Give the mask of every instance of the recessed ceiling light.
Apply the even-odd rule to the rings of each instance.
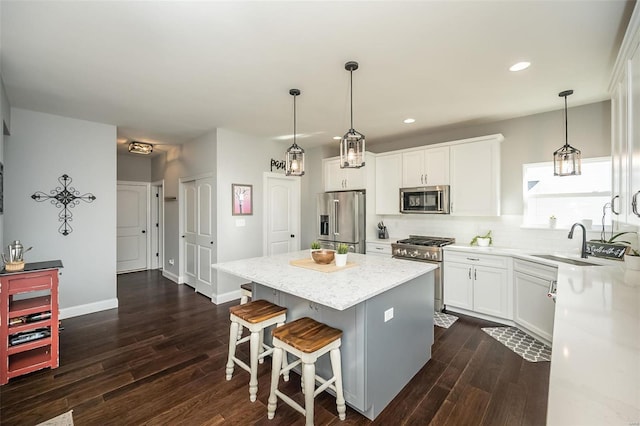
[[[508,69],[513,72],[521,71],[528,68],[531,64],[530,62],[522,61],[524,62],[519,62],[513,65]]]
[[[408,124],[414,123],[416,120],[412,118],[408,118],[404,120],[403,119],[403,123]]]
[[[340,140],[343,138],[340,136],[335,136],[334,135],[333,140]]]

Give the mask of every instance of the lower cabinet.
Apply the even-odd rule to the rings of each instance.
[[[391,243],[382,243],[366,242],[366,255],[376,255],[386,257],[392,257],[392,252]]]
[[[552,283],[557,280],[557,268],[528,261],[516,259],[514,263],[514,276],[513,281],[515,306],[514,307],[514,322],[531,333],[550,343],[552,340],[555,311],[555,303],[547,294]]]
[[[444,304],[448,307],[459,308],[504,319],[510,319],[512,315],[512,293],[510,283],[510,257],[470,253],[445,251],[444,260]]]

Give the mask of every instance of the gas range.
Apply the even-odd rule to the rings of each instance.
[[[448,238],[424,236],[418,236],[412,235],[407,239],[399,240],[395,243],[392,243],[392,257],[397,258],[423,261],[442,262],[442,247],[455,243],[455,238]]]

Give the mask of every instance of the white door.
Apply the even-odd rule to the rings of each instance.
[[[195,181],[191,181],[183,183],[183,209],[183,224],[184,264],[184,271],[185,283],[195,289],[196,288],[197,246],[196,236],[197,230],[197,198]]]
[[[195,186],[195,190],[197,198],[196,233],[195,237],[197,254],[196,279],[196,291],[208,297],[212,297],[213,289],[213,281],[211,264],[214,263],[214,249],[213,230],[214,226],[212,217],[213,189],[213,178],[196,179]]]
[[[148,186],[144,184],[117,184],[117,273],[147,269],[147,202]]]
[[[265,184],[265,232],[264,255],[272,255],[300,250],[300,238],[299,234],[300,224],[300,179],[296,177],[290,177],[274,174],[266,175]]]

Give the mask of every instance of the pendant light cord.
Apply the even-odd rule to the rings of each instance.
[[[353,132],[353,81],[352,77],[353,73],[353,70],[350,70],[350,102],[351,114],[350,112],[351,120],[351,129]]]
[[[564,112],[565,116],[565,147],[567,147],[569,146],[568,141],[568,127],[567,100],[567,95],[564,96],[565,104],[565,108]]]
[[[293,145],[296,146],[297,146],[296,141],[296,104],[296,99],[297,95],[294,95],[294,132],[293,137],[294,135],[294,140]]]

